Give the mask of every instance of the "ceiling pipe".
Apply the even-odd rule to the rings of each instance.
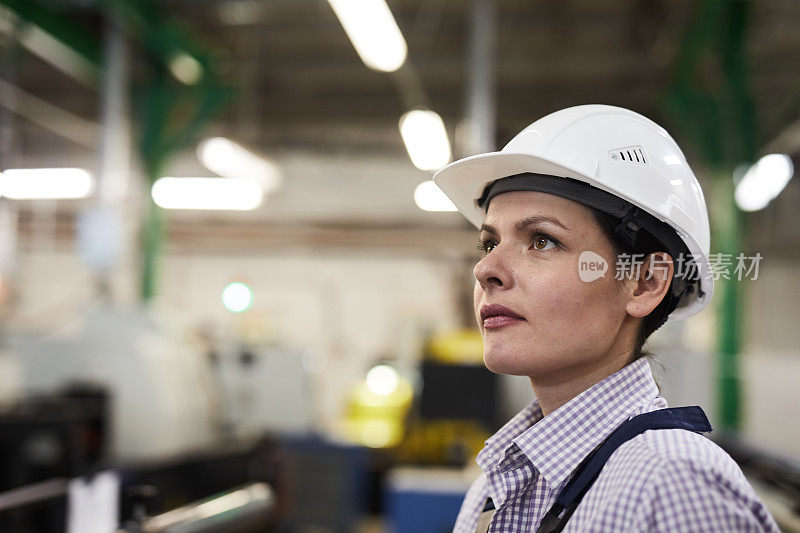
[[[496,28],[497,18],[494,0],[472,0],[471,4],[469,26],[468,61],[469,73],[467,89],[467,141],[464,147],[467,155],[495,151],[496,120],[495,67]]]

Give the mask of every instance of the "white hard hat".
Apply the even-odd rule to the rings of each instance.
[[[679,292],[673,279],[675,301],[664,320],[675,321],[694,315],[707,306],[713,294],[713,277],[709,262],[710,236],[708,213],[702,190],[679,147],[664,129],[646,117],[624,108],[605,105],[581,105],[557,111],[534,122],[517,135],[500,151],[471,156],[452,163],[438,171],[432,178],[470,223],[479,228],[485,217],[485,209],[494,194],[510,190],[540,190],[572,199],[618,217],[617,234],[633,245],[638,229],[644,229],[665,245],[674,259],[683,249],[696,266],[693,277]]]

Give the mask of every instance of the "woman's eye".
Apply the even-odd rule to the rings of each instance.
[[[557,246],[558,242],[554,239],[546,235],[542,234],[534,235],[533,242],[533,247],[537,250],[546,250],[551,249]],[[548,247],[548,242],[552,243],[552,247]]]
[[[557,240],[545,234],[537,234],[533,236],[533,248],[540,251],[546,251],[558,247],[559,243]],[[493,250],[497,243],[491,240],[480,240],[477,247],[485,256]]]
[[[492,241],[480,240],[477,247],[479,251],[483,252],[484,255],[489,254],[496,244]]]

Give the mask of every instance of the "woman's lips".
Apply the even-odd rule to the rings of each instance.
[[[497,304],[488,304],[481,307],[480,315],[483,322],[484,328],[491,329],[498,328],[520,322],[525,320],[520,315],[501,305]]]
[[[496,315],[488,317],[483,321],[483,325],[485,329],[492,329],[499,328],[521,322],[524,320],[522,319],[516,318],[505,315]]]

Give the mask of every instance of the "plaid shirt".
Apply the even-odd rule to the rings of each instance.
[[[620,446],[610,458],[566,525],[564,532],[629,532],[646,531],[669,532],[779,532],[777,525],[730,456],[704,435],[684,430],[649,430]],[[646,359],[639,359],[586,390],[544,418],[537,400],[532,401],[490,438],[476,460],[483,472],[467,491],[454,528],[454,533],[473,533],[488,495],[497,508],[489,528],[492,533],[533,532],[581,461],[623,422],[639,414],[667,407],[667,402],[661,397]]]

